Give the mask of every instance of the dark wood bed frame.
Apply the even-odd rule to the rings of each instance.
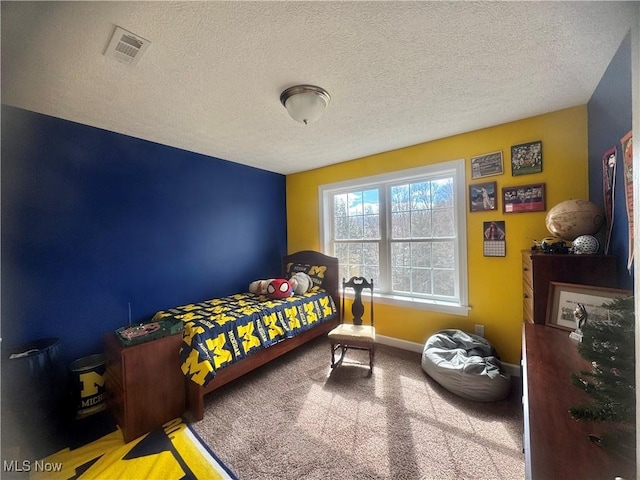
[[[215,378],[205,387],[201,386],[186,378],[186,400],[187,414],[194,422],[202,419],[204,415],[204,396],[230,382],[286,353],[319,336],[327,333],[338,325],[339,321],[338,315],[335,319],[320,324],[294,337],[286,339],[247,357],[238,362],[228,366],[217,372]],[[318,252],[306,250],[283,257],[283,274],[286,274],[286,265],[291,262],[303,264],[325,266],[327,267],[322,286],[326,290],[331,294],[338,310],[340,305],[339,292],[339,284],[338,259]]]

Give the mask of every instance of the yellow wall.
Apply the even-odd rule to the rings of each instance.
[[[307,249],[320,250],[318,187],[324,184],[462,158],[466,159],[466,184],[498,181],[498,209],[490,212],[468,212],[468,187],[467,192],[467,243],[469,278],[469,301],[471,309],[468,317],[376,304],[376,329],[379,334],[413,342],[422,343],[437,330],[445,328],[459,328],[473,334],[475,324],[485,324],[485,336],[495,347],[505,362],[519,364],[521,348],[522,304],[521,250],[530,248],[534,239],[540,240],[550,235],[545,226],[545,212],[502,214],[501,187],[545,182],[547,209],[564,200],[572,198],[588,198],[587,110],[585,105],[455,136],[292,175],[286,177],[287,196],[288,252]],[[541,173],[512,177],[510,168],[511,146],[537,140],[542,140],[543,169]],[[505,220],[507,257],[484,257],[482,247],[483,221]],[[504,174],[471,181],[470,157],[502,150],[504,161]]]

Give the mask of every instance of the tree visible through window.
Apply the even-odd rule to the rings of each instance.
[[[380,231],[380,215],[379,192],[377,188],[367,190],[358,190],[333,196],[334,214],[334,233],[333,250],[331,254],[339,258],[341,275],[346,278],[353,276],[361,276],[374,279],[374,285],[379,284],[379,256],[381,236]]]
[[[326,253],[339,258],[341,279],[356,275],[375,280],[376,291],[382,294],[457,303],[466,301],[466,256],[463,250],[466,246],[464,192],[459,183],[464,183],[464,162],[449,162],[439,167],[434,166],[333,185],[321,186],[321,200],[323,204],[323,241]]]
[[[424,181],[391,187],[391,291],[395,293],[408,293],[420,295],[455,297],[455,240],[453,178],[445,178],[432,181]]]

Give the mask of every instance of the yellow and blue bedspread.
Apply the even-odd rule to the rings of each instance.
[[[230,296],[182,306],[158,312],[153,316],[153,321],[166,320],[182,321],[184,326],[182,347],[180,351],[181,367],[184,374],[197,384],[205,386],[214,378],[216,371],[241,359],[261,349],[266,348],[286,338],[290,338],[320,323],[333,319],[337,314],[336,306],[331,296],[323,290],[277,300],[271,299],[267,296],[250,293],[241,293]]]

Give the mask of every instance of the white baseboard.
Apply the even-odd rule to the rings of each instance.
[[[417,343],[386,336],[376,334],[376,343],[378,343],[390,346],[404,350],[413,351],[411,352],[421,353],[423,352],[424,344]]]
[[[417,343],[386,336],[376,334],[376,343],[382,344],[401,349],[418,353],[422,353],[425,345]],[[501,363],[506,373],[512,376],[520,377],[520,366],[504,362]]]

